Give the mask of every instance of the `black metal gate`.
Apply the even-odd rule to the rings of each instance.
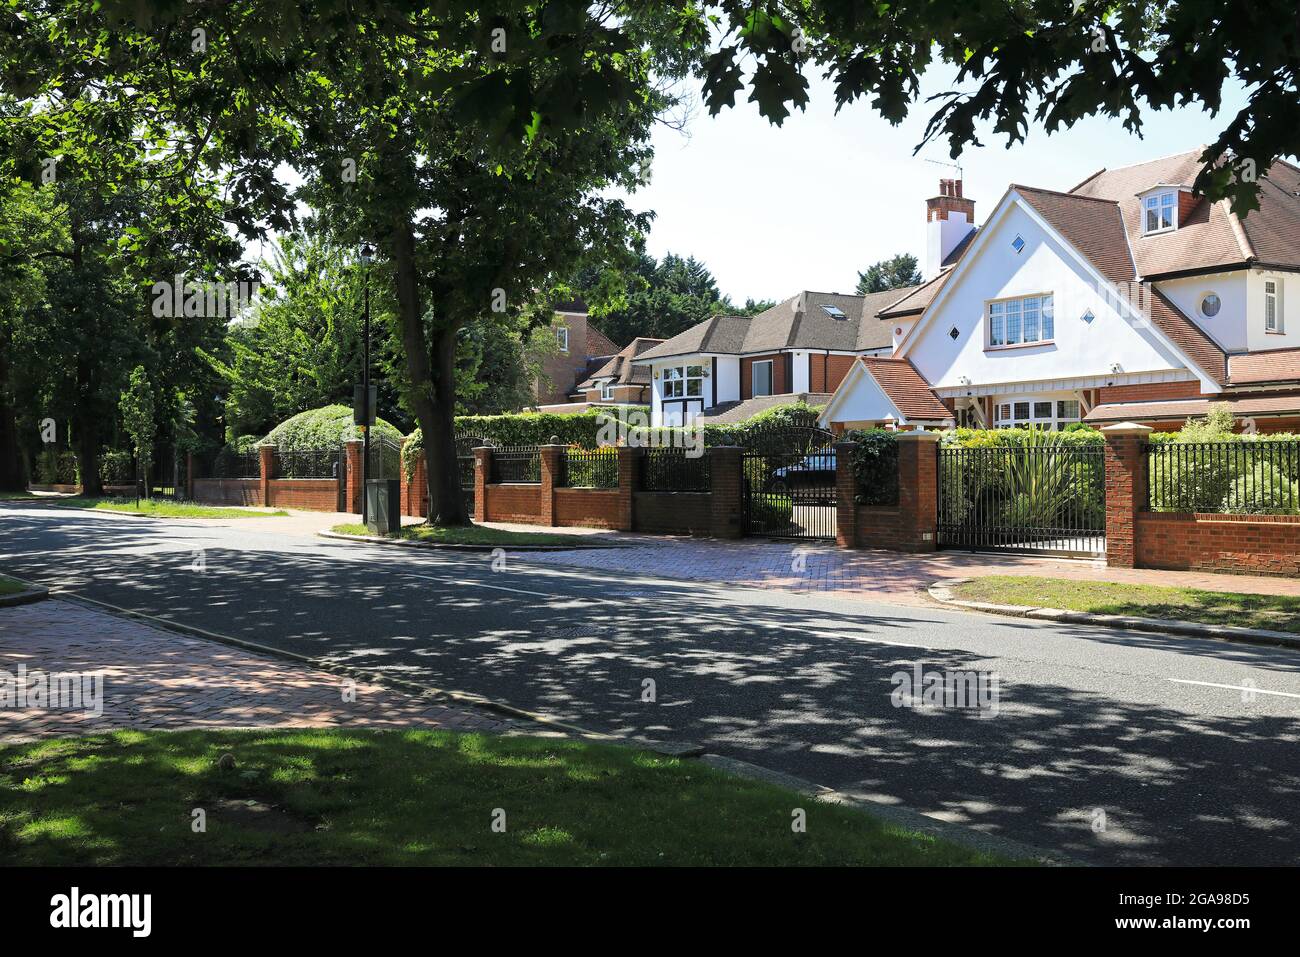
[[[460,485],[467,513],[472,517],[474,513],[475,503],[475,457],[472,449],[479,447],[495,447],[498,443],[486,436],[458,433],[455,437]]]
[[[939,449],[938,516],[939,547],[1097,557],[1105,553],[1105,489],[1104,448],[1042,442],[1025,447],[949,448]]]
[[[747,534],[781,538],[835,540],[837,530],[835,440],[832,432],[810,425],[779,424],[748,429],[742,441],[745,450],[742,459]]]

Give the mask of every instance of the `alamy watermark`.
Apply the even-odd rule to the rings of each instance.
[[[60,672],[28,671],[26,665],[19,664],[15,673],[0,669],[0,710],[57,710],[84,711],[97,717],[103,714],[103,674],[98,672]]]
[[[974,670],[925,670],[922,664],[916,662],[910,670],[901,670],[892,674],[890,679],[895,688],[891,695],[891,702],[895,708],[910,708],[918,710],[974,710],[983,715],[996,716],[1000,707],[1000,681],[997,673]]]
[[[597,442],[600,447],[617,446],[655,448],[683,448],[687,458],[698,458],[704,455],[705,449],[703,428],[697,425],[690,425],[682,427],[651,427],[649,414],[645,409],[632,407],[613,410],[601,410],[597,417],[598,427]]]

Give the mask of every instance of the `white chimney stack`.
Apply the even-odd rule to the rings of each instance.
[[[958,179],[940,179],[940,194],[927,200],[927,221],[926,254],[922,278],[928,281],[940,273],[943,262],[974,228],[974,201],[962,196],[962,181]]]

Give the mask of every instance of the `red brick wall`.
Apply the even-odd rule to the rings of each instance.
[[[741,358],[741,399],[747,399],[752,398],[752,365],[756,362],[771,360],[773,364],[773,394],[784,394],[791,391],[786,372],[786,357],[783,353]]]
[[[711,526],[711,494],[706,492],[637,492],[634,496],[634,527],[637,531],[667,534],[709,535]]]
[[[1300,576],[1300,516],[1286,515],[1269,516],[1253,515],[1154,513],[1145,512],[1138,515],[1136,526],[1136,560],[1139,567],[1220,572],[1257,575]]]
[[[829,355],[817,353],[810,353],[808,358],[809,364],[809,392],[833,393],[857,359],[853,356]]]
[[[554,492],[554,515],[556,525],[615,529],[619,528],[619,494],[617,490],[556,488]]]
[[[1172,382],[1122,386],[1103,387],[1099,389],[1100,397],[1101,404],[1125,402],[1167,400],[1187,398],[1197,398],[1201,395],[1199,383],[1195,381]]]
[[[909,530],[905,526],[901,509],[897,506],[857,506],[854,527],[857,547],[909,551],[915,550],[911,545]]]
[[[290,508],[335,512],[338,508],[338,482],[334,479],[272,479],[267,483],[269,494],[266,504],[271,507]]]
[[[201,504],[224,505],[262,505],[261,484],[259,479],[205,479],[195,478],[194,483],[194,500]]]
[[[485,514],[482,520],[492,522],[514,522],[540,524],[542,519],[541,485],[537,484],[489,484],[485,486],[484,502]]]

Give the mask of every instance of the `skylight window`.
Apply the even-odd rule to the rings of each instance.
[[[834,319],[842,320],[847,318],[846,314],[837,306],[826,304],[822,304],[821,309],[829,316]]]

